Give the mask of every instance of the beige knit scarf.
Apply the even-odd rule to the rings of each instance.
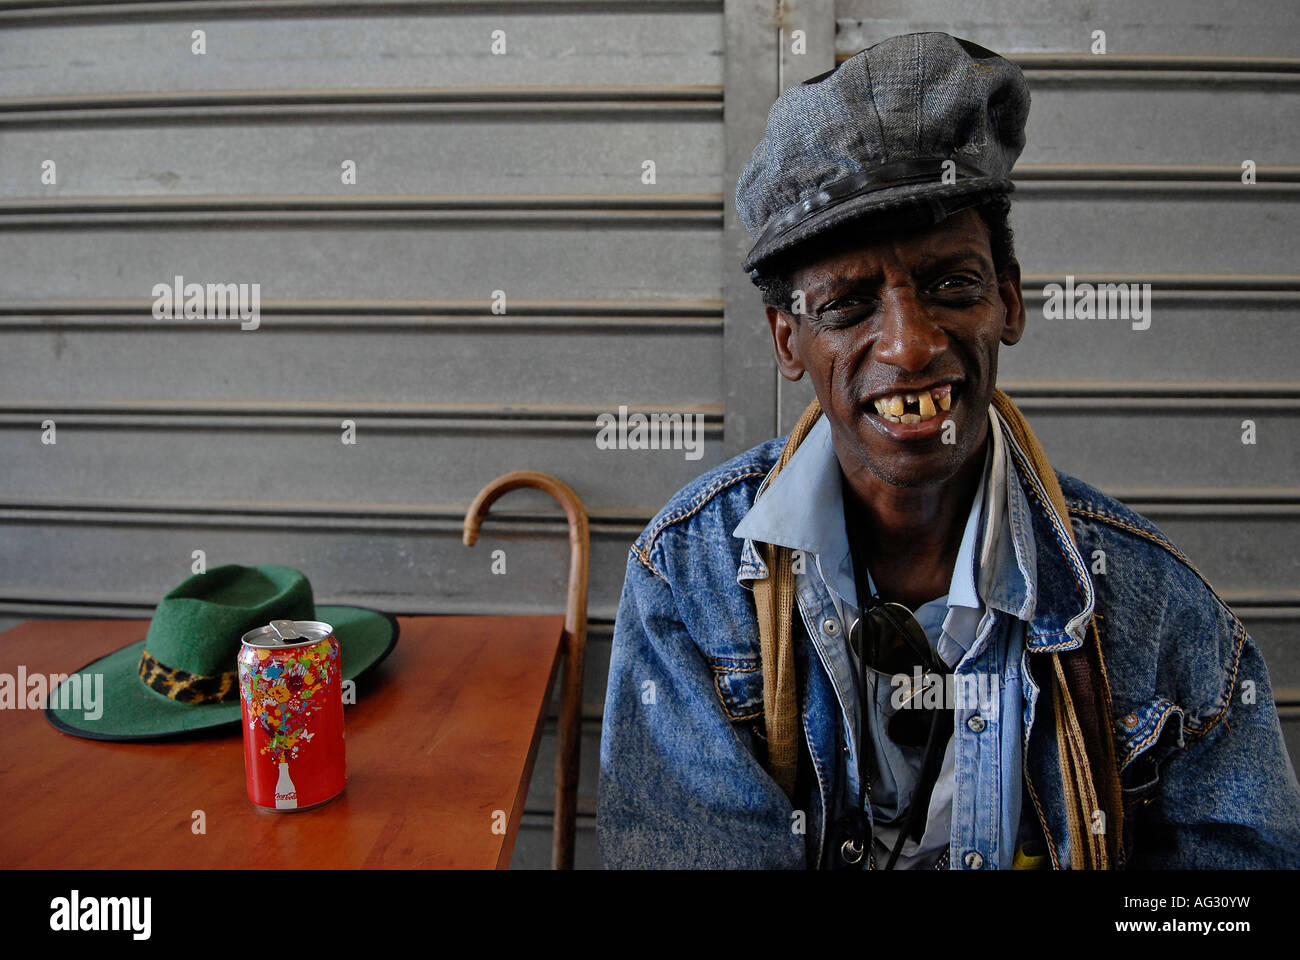
[[[1095,617],[1089,624],[1083,645],[1075,650],[1047,653],[1052,665],[1050,685],[1071,851],[1069,866],[1075,869],[1111,869],[1122,865],[1123,814],[1114,743],[1110,730],[1111,700]],[[795,606],[791,549],[767,544],[757,544],[770,573],[768,578],[754,582],[764,684],[764,713],[768,747],[768,771],[789,797],[793,795],[799,747],[799,726],[791,632]],[[1023,415],[1003,392],[995,389],[992,403],[1036,473],[1066,534],[1073,540],[1066,504],[1052,468]],[[771,474],[774,478],[786,465],[822,413],[817,399],[802,414]]]

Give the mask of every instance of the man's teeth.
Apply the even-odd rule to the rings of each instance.
[[[933,418],[940,412],[947,412],[951,407],[951,385],[944,385],[922,393],[897,393],[874,399],[875,408],[881,417],[892,422],[908,424],[924,422]]]

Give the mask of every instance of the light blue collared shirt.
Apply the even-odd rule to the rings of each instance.
[[[929,866],[945,846],[971,852],[976,836],[997,836],[996,842],[973,863],[954,862],[952,867],[1011,867],[1021,810],[1021,737],[1023,633],[1034,612],[1036,554],[1028,509],[995,411],[989,407],[990,428],[983,475],[966,522],[948,593],[921,606],[915,613],[938,656],[955,669],[954,727],[930,801],[924,833],[919,842],[905,841],[897,864],[901,867]],[[732,535],[746,539],[744,555],[753,557],[755,540],[802,550],[804,563],[796,565],[796,592],[806,639],[811,639],[836,691],[845,719],[846,781],[852,803],[857,803],[858,703],[856,662],[845,636],[859,614],[843,508],[840,467],[832,446],[828,420],[820,419],[778,476],[770,481]],[[903,824],[893,823],[907,807],[919,776],[923,749],[898,747],[885,733],[895,687],[886,678],[869,674],[873,718],[868,725],[876,760],[871,786],[876,858],[883,866]],[[835,816],[843,797],[829,799]],[[744,571],[737,580],[753,578]]]

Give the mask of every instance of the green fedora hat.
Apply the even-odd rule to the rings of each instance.
[[[178,739],[219,728],[239,729],[241,715],[236,659],[245,633],[279,619],[323,621],[331,625],[340,644],[343,680],[355,680],[382,660],[395,646],[399,631],[395,618],[383,613],[351,606],[315,606],[309,581],[301,572],[278,564],[252,567],[225,565],[191,577],[167,594],[158,605],[144,638],[88,664],[60,684],[60,689],[77,675],[81,689],[94,684],[93,707],[78,691],[50,691],[44,716],[60,731],[83,738],[114,741]]]

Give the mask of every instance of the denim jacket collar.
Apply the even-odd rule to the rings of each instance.
[[[783,470],[773,478],[769,472],[752,507],[733,532],[734,537],[745,539],[737,581],[767,578],[768,572],[754,544],[760,542],[782,546],[821,558],[838,560],[834,569],[822,569],[830,588],[840,597],[853,596],[852,571],[844,519],[840,467],[832,445],[829,422],[824,415],[815,424]]]
[[[1004,430],[1003,435],[1019,478],[1021,510],[1025,512],[1037,545],[1037,577],[1039,591],[1032,624],[1025,637],[1026,648],[1032,653],[1072,650],[1081,646],[1095,607],[1095,593],[1086,563],[1071,535],[1051,504],[1041,480],[1032,467],[1027,456],[1010,432]]]

